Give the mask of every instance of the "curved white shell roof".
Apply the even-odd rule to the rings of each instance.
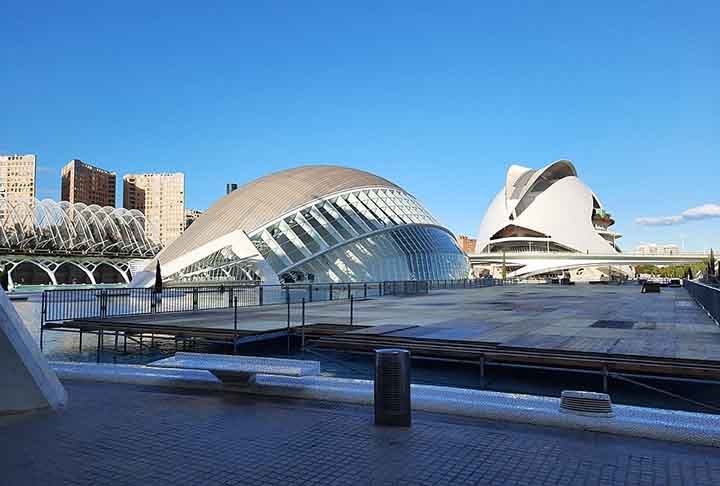
[[[227,195],[214,204],[204,213],[176,240],[163,250],[159,256],[161,262],[167,262],[235,230],[243,230],[248,234],[270,222],[308,203],[339,192],[368,187],[383,187],[395,189],[399,187],[385,179],[367,172],[345,167],[325,165],[299,167],[281,171],[253,180]]]
[[[486,211],[479,230],[477,247],[478,251],[499,251],[504,246],[510,249],[525,249],[529,251],[542,251],[550,247],[585,253],[605,253],[617,251],[593,224],[593,216],[596,211],[602,211],[602,205],[590,188],[579,179],[574,165],[568,160],[558,160],[539,170],[535,170],[516,165],[510,167],[507,174],[505,187],[497,194]]]
[[[195,221],[186,232],[158,255],[164,279],[173,281],[261,280],[267,282],[282,280],[288,282],[326,281],[421,280],[463,278],[469,271],[467,259],[458,246],[451,232],[442,226],[412,195],[385,179],[363,171],[342,167],[322,165],[301,167],[272,174],[249,183],[221,199]],[[150,264],[132,285],[148,285],[153,268]]]

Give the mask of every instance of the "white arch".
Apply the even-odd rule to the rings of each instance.
[[[28,263],[33,265],[39,268],[45,272],[48,276],[50,280],[53,285],[57,285],[57,281],[53,272],[48,268],[40,262],[28,259],[24,259],[19,261],[9,262],[12,266],[9,273],[9,280],[12,285],[15,286],[15,283],[13,277],[13,272],[20,264],[24,263]]]
[[[77,263],[73,261],[68,260],[59,264],[52,273],[56,273],[62,266],[67,265],[71,265],[76,267],[86,274],[89,279],[91,284],[96,284],[93,274],[88,269]],[[57,277],[56,280],[57,282]]]

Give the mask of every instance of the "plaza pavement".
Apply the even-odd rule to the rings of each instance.
[[[142,387],[65,381],[70,398],[68,408],[61,413],[0,417],[0,485],[37,485],[338,485],[342,484],[405,485],[465,485],[474,484],[521,485],[720,485],[720,453],[715,449],[605,435],[420,413],[415,414],[412,428],[374,427],[371,408],[319,402],[260,398],[231,393],[193,392]]]

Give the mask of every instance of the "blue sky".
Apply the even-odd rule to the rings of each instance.
[[[689,249],[720,247],[720,218],[681,219],[676,224],[638,225],[635,218],[674,216],[699,205],[720,204],[720,37],[719,2],[497,2],[311,2],[2,2],[2,31],[0,45],[0,153],[38,153],[38,196],[58,198],[60,167],[75,157],[122,174],[134,171],[185,171],[188,207],[205,208],[224,193],[225,182],[245,182],[271,171],[308,163],[334,163],[365,169],[389,178],[419,197],[442,222],[457,232],[475,234],[487,204],[502,185],[507,166],[517,162],[535,168],[561,158],[573,159],[581,176],[614,214],[626,248],[641,242],[682,243]]]

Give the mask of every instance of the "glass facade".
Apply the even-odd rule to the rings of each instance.
[[[260,276],[255,272],[253,263],[244,261],[235,254],[229,246],[228,246],[202,259],[172,275],[168,279],[172,281],[195,282],[230,281],[257,281],[261,280]]]
[[[386,188],[364,188],[345,192],[318,199],[276,219],[249,233],[248,237],[265,261],[283,282],[331,282],[458,279],[467,277],[469,270],[467,258],[457,245],[451,233],[442,227],[416,199],[400,189]],[[255,257],[241,258],[228,246],[186,267],[169,277],[171,281],[206,281],[260,280],[260,273],[254,266]]]
[[[251,241],[281,279],[287,282],[311,281],[328,282],[465,278],[468,272],[468,263],[451,234],[443,228],[416,199],[401,190],[389,189],[362,189],[322,199],[274,222],[250,235]]]

